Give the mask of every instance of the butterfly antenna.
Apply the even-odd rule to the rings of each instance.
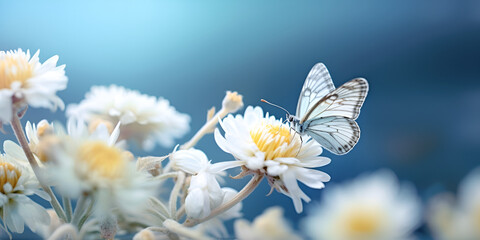
[[[275,104],[269,102],[263,99],[261,99],[261,101],[270,105],[274,106],[283,110],[286,112],[287,112],[288,115],[291,115],[286,109],[282,107]]]

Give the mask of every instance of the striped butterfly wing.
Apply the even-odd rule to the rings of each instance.
[[[323,63],[317,63],[311,70],[308,75],[303,86],[299,99],[297,106],[296,116],[301,119],[314,105],[324,97],[330,93],[335,90],[335,88],[329,73],[327,69]]]
[[[318,118],[308,121],[304,124],[306,128],[305,132],[325,148],[334,154],[341,155],[348,153],[357,143],[360,137],[360,130],[356,122],[352,119],[340,116],[331,116],[323,118]]]
[[[355,120],[358,116],[360,112],[360,109],[364,102],[368,91],[368,82],[362,78],[356,78],[342,85],[319,100],[309,108],[306,114],[300,118],[300,122],[303,123],[313,119],[337,116],[348,118]]]

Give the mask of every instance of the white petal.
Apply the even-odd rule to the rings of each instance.
[[[228,220],[233,218],[237,218],[242,216],[241,209],[242,211],[242,202],[240,202],[228,210],[219,215],[218,217],[223,220]],[[223,204],[227,203],[229,201],[235,197],[238,193],[239,192],[234,189],[226,187],[222,188],[222,190],[224,193],[224,197],[222,203]]]
[[[304,167],[311,168],[321,167],[327,165],[331,162],[331,159],[330,159],[326,157],[314,157],[314,158],[306,160],[305,159],[301,159],[301,163],[297,165]]]
[[[3,147],[6,154],[18,161],[27,162],[26,156],[22,148],[18,145],[12,141],[8,140],[4,142]]]
[[[288,194],[291,198],[294,204],[295,209],[297,213],[301,213],[303,211],[302,200],[301,202],[302,199],[309,203],[310,199],[300,188],[297,183],[297,181],[293,172],[294,171],[286,171],[281,177],[282,181],[284,182],[285,186],[288,190]]]
[[[298,168],[296,168],[296,176],[298,180],[302,182],[306,185],[312,188],[319,189],[324,188],[325,186],[323,182],[327,182],[330,181],[330,176],[324,172],[312,169]]]
[[[230,153],[228,142],[226,140],[221,134],[218,128],[216,128],[214,132],[214,138],[218,146],[225,152]]]
[[[127,111],[127,112],[121,115],[120,120],[122,122],[126,125],[134,122],[137,120],[135,113],[134,113],[131,111]]]
[[[225,162],[221,162],[213,164],[209,167],[209,171],[212,173],[218,173],[225,170],[240,166],[245,165],[245,162],[243,161],[227,161]]]
[[[12,98],[13,92],[12,92],[8,90],[0,90],[0,113],[1,111],[0,117],[0,121],[5,123],[9,123],[11,121],[12,117]]]
[[[24,222],[23,218],[19,215],[18,210],[18,208],[15,203],[11,204],[8,204],[3,206],[4,216],[3,220],[7,226],[9,230],[15,232],[19,233],[23,233],[24,229]]]
[[[121,121],[119,121],[116,126],[112,132],[112,133],[109,139],[109,145],[111,146],[115,145],[115,144],[117,141],[120,134],[120,129]]]
[[[34,232],[36,232],[44,227],[49,225],[50,223],[50,217],[46,210],[43,207],[36,203],[32,201],[31,200],[29,204],[25,204],[21,207],[19,207],[19,214],[24,218],[25,222],[30,229]]]
[[[53,56],[47,60],[42,64],[42,68],[48,69],[52,69],[55,68],[55,67],[57,63],[59,58],[58,55],[54,55],[56,56]],[[34,55],[38,57],[39,51],[36,51],[38,52]]]
[[[256,152],[254,156],[241,160],[245,160],[247,168],[254,170],[262,169],[264,166],[265,153],[264,153],[260,151]]]
[[[193,174],[197,173],[201,170],[207,168],[210,164],[206,155],[202,151],[195,149],[191,149],[187,150],[181,150],[177,151],[172,154],[171,158],[174,163],[174,166],[188,173]]]
[[[203,218],[209,215],[210,213],[210,207],[209,198],[204,193],[201,189],[196,188],[189,191],[189,192],[186,198],[185,203],[185,209],[188,216],[192,218],[198,219]]]

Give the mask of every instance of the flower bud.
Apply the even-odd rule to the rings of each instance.
[[[225,98],[223,100],[222,104],[222,108],[231,113],[238,111],[239,109],[243,107],[243,96],[239,94],[236,92],[227,91]]]

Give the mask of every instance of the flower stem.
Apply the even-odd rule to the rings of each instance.
[[[150,197],[149,199],[152,205],[151,209],[152,208],[154,210],[158,210],[160,215],[164,218],[164,219],[161,220],[163,221],[168,218],[165,216],[169,216],[168,208],[162,202],[156,198],[154,197]]]
[[[179,209],[177,212],[176,216],[175,217],[176,220],[180,219],[185,213],[186,212],[184,203]]]
[[[192,227],[200,223],[207,221],[229,209],[237,204],[250,195],[253,191],[259,184],[263,178],[264,174],[255,174],[249,182],[236,196],[226,203],[215,209],[211,211],[210,215],[202,219],[188,219],[182,224],[187,227]]]
[[[74,213],[72,219],[71,223],[75,226],[79,227],[78,226],[80,222],[81,218],[84,214],[85,209],[86,205],[87,199],[86,195],[81,195],[77,202]]]
[[[222,108],[219,112],[218,112],[208,121],[202,127],[202,128],[192,137],[193,138],[179,148],[185,150],[189,149],[195,146],[198,141],[205,135],[212,132],[215,128],[215,127],[219,120],[226,116],[228,113],[228,111]]]
[[[177,199],[180,191],[184,183],[185,177],[185,173],[180,171],[178,173],[177,180],[171,193],[169,201],[170,207],[170,216],[171,218],[175,218],[176,217],[177,205]]]
[[[41,170],[29,146],[19,118],[14,108],[14,113],[12,118],[11,125],[16,137],[24,152],[40,185],[45,192],[50,196],[50,203],[59,218],[60,218],[65,222],[67,222],[67,218],[65,213],[62,208],[58,200],[54,194],[51,188],[45,184],[44,184],[39,171]]]
[[[92,211],[93,207],[95,201],[92,199],[89,204],[85,212],[85,213],[80,220],[78,224],[78,229],[82,229],[83,226],[87,219],[92,215]]]
[[[70,198],[66,197],[62,197],[62,202],[65,210],[66,216],[67,223],[68,222],[70,222],[72,218],[72,207]]]
[[[173,178],[178,176],[179,175],[175,172],[169,172],[171,173],[166,173],[153,177],[152,180],[156,181],[160,181],[164,180],[168,178]]]

